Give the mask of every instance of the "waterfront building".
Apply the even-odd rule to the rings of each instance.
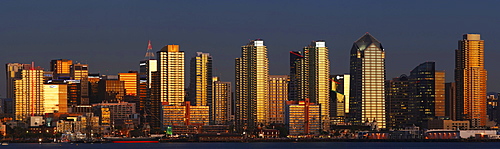
[[[231,105],[232,101],[231,86],[231,82],[228,82],[220,81],[218,77],[213,77],[213,103],[211,107],[212,111],[214,111],[210,113],[210,124],[221,125],[226,125],[229,123],[229,119],[231,115]]]
[[[423,128],[427,128],[428,121],[445,116],[445,75],[444,71],[435,71],[435,62],[424,62],[417,66],[410,72],[410,76],[403,75],[400,77],[387,82],[386,92],[388,127],[391,128],[403,128],[415,125]]]
[[[96,116],[100,116],[101,120],[101,125],[106,126],[120,126],[123,128],[135,128],[132,126],[138,126],[139,122],[139,116],[135,108],[135,103],[121,102],[117,102],[119,103],[100,103],[92,104],[93,111]]]
[[[314,104],[315,103],[310,103],[308,99],[301,101],[289,101],[286,106],[286,122],[288,125],[289,135],[299,135],[316,134],[314,135],[320,134],[321,129],[322,131],[321,125],[320,112],[321,114],[320,105]]]
[[[237,131],[244,132],[248,131],[251,132],[260,124],[266,125],[268,118],[268,90],[269,68],[269,62],[267,56],[267,50],[263,40],[259,39],[250,41],[247,45],[242,46],[242,53],[241,57],[235,59],[236,65],[235,81],[236,86],[235,93],[236,109],[235,116]]]
[[[349,118],[350,122],[356,125],[361,125],[365,121],[377,121],[379,128],[386,128],[385,101],[384,84],[386,76],[385,75],[385,51],[381,43],[370,34],[367,33],[355,41],[351,50],[350,59],[350,73],[351,77],[350,86],[350,95]]]
[[[309,73],[308,79],[309,83],[309,98],[311,102],[319,104],[321,106],[320,110],[321,122],[321,126],[324,131],[328,131],[330,124],[330,89],[329,79],[330,72],[329,52],[327,47],[325,41],[320,40],[311,42],[311,44],[304,48],[304,54],[308,65]]]
[[[321,106],[321,122],[323,130],[328,130],[330,125],[330,83],[329,79],[330,67],[328,49],[324,40],[312,41],[311,44],[303,48],[303,52],[295,51],[291,51],[290,54],[290,96],[290,100],[299,101],[309,98],[311,102],[316,103]]]
[[[435,62],[424,62],[412,70],[409,77],[411,82],[412,91],[410,95],[411,100],[416,101],[418,109],[417,121],[416,125],[420,127],[426,128],[427,121],[440,117],[445,116],[445,71],[435,71]]]
[[[386,98],[387,106],[386,104],[387,116],[387,128],[398,129],[405,128],[417,124],[419,111],[419,102],[415,99],[410,97],[413,90],[412,84],[410,80],[407,76],[403,74],[399,77],[386,81]]]
[[[456,97],[457,99],[457,119],[462,120],[471,120],[471,128],[481,128],[485,126],[487,121],[486,110],[486,90],[487,72],[484,68],[484,40],[481,41],[480,34],[464,34],[463,39],[458,42],[458,48],[455,52],[456,59],[455,68]]]
[[[268,106],[269,111],[268,116],[268,123],[273,124],[273,123],[278,124],[284,124],[285,122],[285,108],[286,102],[288,99],[288,88],[289,76],[287,75],[271,75],[269,76],[268,91],[269,91],[268,95],[269,97]]]
[[[188,101],[187,100],[184,104],[180,105],[163,105],[162,108],[163,118],[162,122],[163,124],[163,128],[167,128],[168,126],[177,125],[196,125],[201,126],[210,124],[209,123],[209,107],[207,106],[191,106],[190,102]]]
[[[434,119],[428,121],[428,129],[436,129],[455,130],[469,130],[469,128],[470,122],[466,120],[464,121],[457,121],[445,119]]]

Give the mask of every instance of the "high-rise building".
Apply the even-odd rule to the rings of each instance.
[[[444,71],[435,71],[435,62],[424,62],[417,66],[410,72],[410,76],[403,75],[387,82],[386,90],[386,95],[388,126],[390,128],[403,128],[415,125],[424,128],[429,128],[427,124],[430,121],[445,116],[445,75]]]
[[[139,111],[143,118],[141,118],[141,123],[145,129],[146,128],[161,129],[161,115],[160,106],[161,106],[159,98],[152,98],[152,94],[156,95],[158,94],[153,93],[153,82],[154,76],[158,74],[157,71],[158,67],[156,58],[152,50],[152,46],[151,41],[148,41],[147,51],[145,55],[145,60],[140,61],[139,82],[139,101],[140,99],[139,107]],[[154,96],[157,97],[159,96]]]
[[[236,129],[241,132],[252,132],[259,125],[266,125],[268,116],[268,92],[269,62],[267,56],[267,50],[263,40],[259,39],[250,41],[247,45],[242,46],[242,53],[241,57],[235,59],[236,65],[236,71],[235,75],[236,79],[235,99],[236,109],[235,117],[236,123]]]
[[[213,84],[212,77],[212,57],[209,53],[197,52],[195,56],[191,59],[190,66],[190,76],[189,95],[189,99],[193,105],[200,106],[211,106],[212,102],[212,82]]]
[[[308,97],[309,93],[309,80],[308,82],[309,71],[306,59],[303,55],[301,51],[290,51],[290,73],[289,94],[289,100],[292,101],[298,101],[303,100],[310,97]]]
[[[403,128],[407,127],[412,126],[417,123],[419,116],[419,111],[420,113],[419,107],[420,103],[414,98],[410,98],[412,92],[414,88],[412,86],[410,80],[407,76],[403,74],[399,77],[395,78],[386,81],[386,99],[387,107],[386,105],[387,115],[387,128]]]
[[[268,91],[269,91],[268,95],[269,97],[268,106],[268,123],[273,124],[273,123],[280,124],[284,124],[285,122],[285,108],[286,102],[288,99],[288,88],[289,76],[287,75],[271,75],[269,76]]]
[[[157,99],[161,102],[168,102],[169,105],[181,105],[184,101],[185,90],[184,87],[184,52],[179,50],[179,45],[167,45],[157,52],[157,57],[158,63],[157,61],[158,81],[158,86],[155,90],[158,94]]]
[[[309,73],[308,77],[309,87],[309,97],[311,102],[315,103],[320,105],[321,115],[321,126],[323,130],[329,130],[330,122],[330,97],[329,99],[330,91],[330,86],[329,82],[330,68],[329,56],[325,41],[320,40],[314,41],[308,46],[304,48],[304,54],[308,65]]]
[[[54,79],[70,79],[71,75],[70,77],[71,70],[70,72],[70,67],[73,63],[72,60],[64,59],[57,59],[55,60],[51,60],[50,65],[50,71],[52,71],[54,75],[53,74]]]
[[[302,52],[294,51],[290,52],[290,100],[297,101],[304,100],[308,97],[312,103],[317,103],[321,108],[321,124],[323,130],[328,130],[330,123],[330,92],[329,69],[330,67],[328,50],[325,41],[319,40],[318,41],[314,41],[306,47],[304,47]]]
[[[159,129],[161,128],[160,102],[159,98],[153,98],[153,83],[154,75],[157,74],[157,60],[153,59],[147,59],[149,60],[144,60],[140,62],[140,70],[139,74],[140,78],[140,83],[139,94],[140,106],[139,111],[144,118],[141,119],[141,124],[145,124],[146,129],[148,124],[150,128]]]
[[[28,120],[30,116],[36,116],[43,115],[45,111],[44,110],[44,101],[43,78],[43,68],[39,67],[34,67],[34,64],[28,65],[30,64],[24,64],[21,73],[20,79],[14,81],[14,92],[15,94],[13,98],[15,102],[15,120],[26,121]]]
[[[418,102],[419,112],[416,125],[422,127],[427,128],[426,126],[427,122],[440,116],[445,116],[445,71],[435,71],[435,62],[424,62],[412,70],[409,77],[413,88],[410,98],[413,100]]]
[[[462,120],[470,120],[472,129],[473,128],[485,127],[487,119],[486,112],[486,88],[487,72],[484,68],[484,40],[481,41],[480,34],[464,34],[463,39],[458,42],[458,49],[454,51],[456,56],[455,69],[456,94],[457,102],[457,116]]]
[[[356,125],[361,125],[363,121],[376,121],[380,129],[381,128],[386,128],[385,105],[385,89],[384,84],[386,76],[385,75],[385,51],[381,43],[367,32],[353,44],[350,56],[350,67],[351,83],[349,112],[350,122]]]
[[[79,94],[79,98],[77,104],[83,105],[87,105],[90,103],[89,100],[89,91],[88,72],[88,64],[84,64],[76,63],[78,64],[74,64],[70,65],[70,79],[75,80],[79,80],[80,83],[79,88],[80,93]]]
[[[220,125],[227,125],[229,121],[229,119],[231,115],[231,105],[232,101],[231,86],[231,82],[226,82],[220,81],[218,77],[214,77],[213,82],[213,103],[211,107],[210,107],[212,112],[210,114],[210,122],[211,124]]]

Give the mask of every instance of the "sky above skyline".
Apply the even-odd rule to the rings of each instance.
[[[376,1],[365,0],[355,1],[344,0],[328,1],[259,1],[228,0],[206,1],[130,1],[126,0],[114,1],[36,1],[0,1],[0,63],[2,61],[0,77],[0,97],[5,97],[5,64],[13,62],[31,63],[49,70],[49,64],[51,59],[70,59],[74,61],[89,64],[89,72],[111,75],[132,70],[139,70],[139,61],[144,59],[148,40],[152,41],[153,51],[158,51],[166,44],[180,44],[180,50],[185,52],[186,62],[198,52],[209,52],[213,57],[214,74],[221,77],[222,81],[234,81],[234,59],[241,56],[241,47],[253,39],[262,38],[268,49],[271,75],[289,74],[289,51],[298,51],[314,40],[325,40],[330,53],[331,74],[349,73],[349,52],[354,41],[367,32],[371,34],[381,42],[386,51],[386,80],[406,74],[421,63],[435,60],[437,69],[446,71],[446,82],[453,82],[454,68],[454,52],[464,33],[480,33],[485,43],[485,67],[488,72],[488,91],[500,92],[500,81],[497,77],[500,73],[496,66],[499,62],[500,50],[499,9],[500,1],[491,0],[477,1],[450,0],[438,1],[400,1],[396,0]],[[188,77],[189,63],[186,63],[186,81]]]

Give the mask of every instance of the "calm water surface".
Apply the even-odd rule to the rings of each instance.
[[[138,148],[145,149],[192,149],[190,148],[199,149],[217,149],[221,148],[242,149],[258,149],[269,148],[273,149],[310,148],[320,148],[343,149],[367,149],[408,148],[442,149],[456,149],[461,148],[482,149],[493,148],[497,149],[500,148],[500,142],[303,142],[299,143],[287,142],[281,142],[271,143],[267,142],[257,143],[252,143],[166,143],[144,144],[115,144],[111,143],[97,144],[87,144],[77,143],[73,144],[65,143],[58,144],[54,143],[39,144],[33,143],[12,143],[8,146],[0,146],[0,149],[6,148],[27,149],[37,148],[58,149],[80,148],[81,149],[134,149]]]

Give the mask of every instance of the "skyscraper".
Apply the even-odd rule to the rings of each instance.
[[[268,81],[269,73],[267,53],[267,49],[263,40],[259,39],[250,41],[247,45],[242,46],[242,54],[240,58],[236,58],[235,63],[236,61],[236,87],[235,92],[236,110],[235,117],[237,130],[242,131],[248,131],[252,132],[258,125],[263,125],[267,124],[268,110]]]
[[[15,120],[27,121],[30,116],[36,116],[43,115],[44,111],[44,101],[43,78],[43,68],[39,67],[34,67],[34,64],[28,65],[30,64],[24,64],[21,72],[21,76],[19,80],[14,80],[14,90],[15,94],[13,98],[15,102]]]
[[[269,99],[268,103],[269,107],[268,106],[269,111],[268,116],[268,122],[272,124],[272,123],[283,124],[285,123],[285,108],[286,102],[288,99],[288,88],[289,76],[287,75],[270,75],[269,78],[268,88],[269,94],[268,92]]]
[[[289,94],[289,100],[291,101],[295,101],[304,100],[305,98],[309,98],[309,80],[308,82],[309,71],[306,59],[303,55],[301,51],[290,51],[290,73]]]
[[[391,80],[387,80],[386,85],[386,99],[387,107],[386,105],[387,117],[387,128],[403,128],[417,124],[418,119],[420,110],[419,111],[420,106],[420,102],[414,98],[410,98],[410,95],[414,89],[411,84],[410,79],[404,74],[399,77],[395,78]]]
[[[167,45],[157,52],[158,68],[157,67],[158,75],[158,98],[160,102],[168,102],[169,105],[181,105],[184,101],[184,97],[185,93],[184,88],[184,52],[179,50],[179,45]]]
[[[304,48],[304,52],[308,66],[309,72],[308,78],[309,86],[309,97],[311,102],[315,103],[320,105],[321,126],[323,130],[329,130],[330,122],[330,104],[329,100],[330,90],[329,78],[330,68],[329,56],[325,41],[320,40],[314,41],[308,46]]]
[[[427,122],[439,116],[445,116],[445,75],[444,71],[435,71],[435,62],[424,62],[412,70],[409,77],[411,82],[411,87],[413,87],[412,93],[410,94],[410,98],[414,98],[411,100],[417,101],[418,103],[419,110],[417,126],[426,127]]]
[[[190,77],[189,96],[191,103],[197,106],[211,106],[212,102],[212,85],[213,81],[212,80],[212,58],[209,53],[197,52],[195,57],[191,58],[190,69]]]
[[[384,83],[385,81],[385,51],[381,43],[368,33],[366,33],[354,43],[351,50],[350,59],[351,90],[350,93],[350,109],[349,114],[350,120],[353,124],[360,125],[365,121],[376,121],[379,128],[386,128]]]
[[[454,51],[456,56],[455,69],[456,95],[457,103],[457,117],[462,120],[471,120],[471,128],[485,127],[487,119],[486,112],[486,88],[487,72],[484,68],[484,40],[481,41],[480,34],[464,34],[463,39],[458,42],[458,49]]]
[[[232,101],[231,95],[232,97],[231,90],[231,82],[224,82],[219,80],[218,77],[214,77],[213,81],[213,103],[211,107],[210,106],[212,113],[210,113],[210,115],[211,120],[210,121],[211,124],[220,125],[226,125],[228,124],[231,113],[231,105]]]
[[[330,123],[330,94],[329,69],[330,67],[328,50],[325,41],[320,40],[314,41],[309,45],[303,48],[303,52],[295,51],[290,51],[290,100],[300,101],[309,98],[311,103],[317,103],[321,108],[321,125],[323,130],[328,130]]]
[[[160,106],[161,104],[159,98],[151,98],[158,93],[153,93],[153,84],[154,78],[158,75],[157,70],[158,69],[157,62],[154,55],[152,51],[152,46],[151,41],[148,41],[147,51],[145,55],[145,60],[140,61],[139,84],[139,101],[140,99],[139,107],[140,105],[139,112],[145,118],[141,118],[141,123],[145,129],[146,128],[161,129],[161,121]],[[159,79],[154,81],[159,82]],[[154,96],[157,97],[159,96]]]
[[[415,125],[424,128],[428,128],[428,122],[439,117],[445,116],[445,75],[444,71],[435,71],[435,62],[424,62],[417,66],[410,72],[410,76],[402,75],[401,77],[388,81],[386,95],[388,126],[390,128],[402,128]]]

